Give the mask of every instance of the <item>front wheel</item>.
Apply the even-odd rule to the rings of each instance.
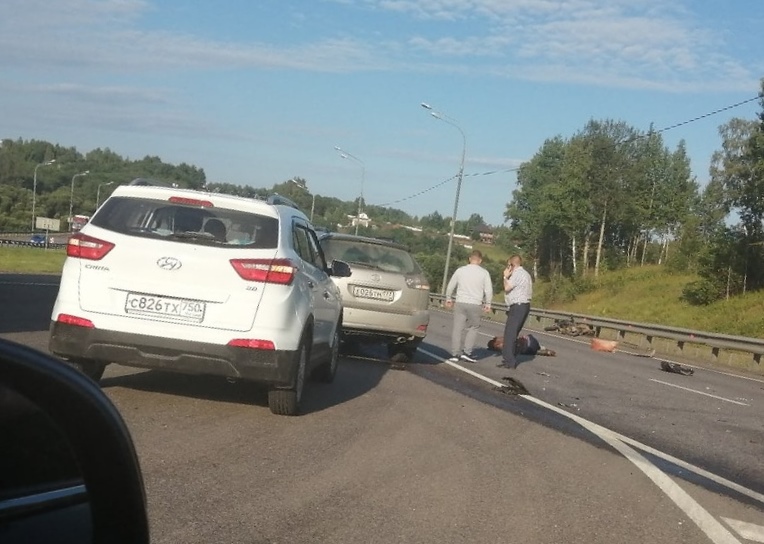
[[[301,401],[304,389],[307,360],[309,355],[306,341],[303,341],[300,346],[297,357],[297,365],[295,381],[292,387],[287,389],[270,389],[268,392],[268,401],[270,410],[273,414],[280,415],[294,416],[299,414]]]
[[[101,362],[89,360],[70,360],[66,362],[74,368],[84,374],[97,383],[99,382],[103,375],[105,370],[106,364]]]

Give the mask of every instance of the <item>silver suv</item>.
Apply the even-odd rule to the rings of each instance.
[[[308,374],[329,383],[336,373],[343,311],[339,290],[330,276],[343,277],[351,275],[346,262],[327,263],[313,227],[300,209],[279,197],[266,201],[155,185],[142,179],[117,188],[86,225],[70,237],[58,295],[53,309],[49,349],[98,381],[108,363],[186,373],[215,375],[267,383],[269,408],[275,414],[296,415],[299,411],[305,380]]]
[[[320,234],[319,241],[327,258],[341,260],[352,267],[352,276],[334,278],[341,291],[344,309],[343,330],[343,342],[349,350],[361,342],[384,342],[387,346],[389,356],[395,361],[405,362],[411,359],[426,334],[429,321],[429,284],[420,266],[405,246],[383,239],[336,233]]]

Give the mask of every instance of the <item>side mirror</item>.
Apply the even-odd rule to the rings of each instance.
[[[347,262],[336,259],[332,261],[330,269],[329,274],[334,277],[349,277],[352,273],[350,266]]]
[[[63,362],[47,354],[11,341],[0,339],[0,426],[3,430],[0,446],[0,540],[6,544],[36,542],[146,543],[150,542],[144,485],[133,443],[126,426],[115,406],[93,381]]]

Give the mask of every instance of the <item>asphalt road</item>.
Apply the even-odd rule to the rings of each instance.
[[[764,538],[764,380],[698,367],[693,377],[664,373],[655,359],[593,352],[588,345],[539,333],[542,343],[557,351],[557,357],[526,357],[516,372],[496,368],[497,357],[485,351],[476,365],[444,364],[449,343],[450,315],[434,310],[429,334],[413,365],[395,371],[372,346],[357,357],[343,358],[334,384],[311,384],[305,395],[305,414],[294,419],[270,415],[263,390],[245,383],[109,367],[102,385],[127,421],[137,447],[146,482],[153,542],[428,542],[631,543],[762,542]],[[48,324],[58,279],[54,276],[0,276],[0,335],[45,350]],[[527,388],[529,395],[517,396],[500,387],[510,373]],[[496,323],[483,324],[481,346],[500,329]]]

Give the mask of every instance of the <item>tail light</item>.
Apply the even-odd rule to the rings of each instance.
[[[95,328],[93,322],[87,319],[63,313],[58,315],[56,321],[63,324],[86,328]]]
[[[417,326],[417,330],[421,332],[425,332],[426,333],[428,325],[421,324]]]
[[[297,269],[293,262],[287,259],[234,259],[229,262],[236,271],[244,280],[285,285],[291,284],[294,279]]]
[[[406,283],[408,287],[412,289],[429,290],[430,286],[426,279],[420,275],[412,275],[410,276],[406,276]]]
[[[77,232],[70,237],[67,246],[67,256],[70,257],[91,260],[100,260],[114,248],[115,244]]]
[[[275,346],[273,342],[269,340],[251,339],[234,339],[228,342],[228,346],[235,347],[245,348],[249,349],[266,350],[272,351],[275,350]]]

